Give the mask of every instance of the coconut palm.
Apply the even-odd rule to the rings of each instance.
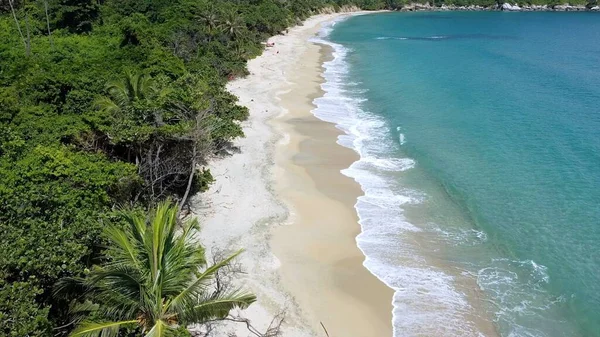
[[[224,17],[221,23],[221,29],[231,40],[235,40],[239,38],[247,28],[245,24],[243,19],[239,15],[239,14],[233,11],[229,11]]]
[[[159,126],[163,125],[163,116],[166,112],[162,105],[166,98],[172,91],[168,88],[159,88],[150,76],[142,73],[133,74],[128,71],[121,80],[109,82],[105,89],[109,95],[97,98],[95,102],[96,107],[101,111],[105,111],[120,120],[132,120],[144,123],[150,123]]]
[[[73,337],[106,337],[117,336],[121,328],[136,328],[146,337],[167,337],[180,327],[225,318],[233,308],[244,309],[257,299],[254,295],[239,289],[231,291],[212,288],[216,273],[240,253],[239,252],[207,268],[203,248],[191,238],[199,225],[196,220],[185,222],[181,230],[177,230],[177,206],[167,202],[158,205],[149,218],[126,212],[122,213],[127,225],[123,228],[113,225],[107,227],[104,233],[110,244],[108,251],[109,262],[90,271],[85,279],[78,280],[70,279],[60,281],[56,288],[58,295],[76,284],[85,290],[86,302],[78,307],[91,311],[91,316],[99,319],[82,321],[72,333]]]
[[[211,9],[198,15],[197,19],[205,28],[206,32],[209,37],[210,41],[217,31],[220,23],[218,16],[214,9]]]
[[[144,74],[134,74],[127,72],[122,80],[110,82],[106,87],[106,91],[108,92],[110,97],[102,97],[97,100],[96,104],[101,110],[105,110],[113,113],[118,112],[123,108],[137,101],[141,101],[146,100],[157,94],[157,90],[150,77]]]

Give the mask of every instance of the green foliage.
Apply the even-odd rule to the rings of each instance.
[[[203,168],[195,177],[196,190],[200,192],[204,192],[207,191],[211,184],[215,181],[209,169]]]
[[[71,292],[73,288],[84,289],[84,299],[74,305],[74,311],[89,311],[95,319],[83,321],[70,335],[80,337],[105,336],[118,336],[120,328],[136,326],[146,332],[146,336],[162,337],[171,335],[183,326],[225,318],[233,308],[245,308],[256,300],[255,296],[240,289],[222,289],[211,287],[219,270],[228,265],[240,252],[207,267],[204,250],[194,239],[198,225],[196,219],[180,224],[178,220],[178,206],[164,201],[147,216],[125,211],[121,214],[125,221],[126,226],[108,225],[103,232],[108,242],[107,255],[110,261],[102,266],[95,266],[85,278],[66,278],[57,283],[55,290],[58,295]],[[179,224],[183,230],[177,231]]]
[[[44,292],[39,288],[27,282],[15,282],[9,283],[0,277],[0,322],[3,322],[0,326],[0,335],[9,337],[14,337],[29,336],[34,337],[51,335],[51,325],[47,318],[49,310],[48,308],[40,308],[40,306],[36,301],[36,297]]]
[[[6,280],[18,280],[49,288],[59,278],[66,275],[78,275],[83,269],[82,261],[92,257],[94,247],[99,243],[97,235],[100,229],[99,220],[105,216],[100,212],[106,212],[111,204],[110,195],[126,195],[137,179],[133,166],[122,163],[111,163],[100,155],[74,152],[59,146],[48,147],[39,145],[20,155],[15,155],[18,151],[14,149],[1,157],[0,164],[0,200],[2,200],[2,211],[0,215],[0,227],[3,234],[0,238],[0,249],[4,258],[0,261],[0,273]],[[23,143],[11,139],[10,143],[23,147]]]
[[[53,15],[55,28],[67,28],[70,32],[80,33],[91,32],[94,21],[98,18],[99,12],[98,2],[94,0],[55,0],[50,2],[50,11]]]

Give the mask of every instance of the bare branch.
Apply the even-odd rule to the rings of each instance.
[[[253,334],[258,337],[273,337],[280,336],[281,331],[281,327],[285,319],[285,311],[283,311],[274,316],[270,324],[267,328],[265,332],[261,332],[252,325],[249,319],[239,316],[229,315],[225,320],[242,323],[246,324],[247,329]]]
[[[329,337],[329,334],[323,323],[324,322],[320,322],[320,324],[322,327],[327,337]]]

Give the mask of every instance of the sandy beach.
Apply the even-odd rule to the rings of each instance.
[[[275,315],[285,309],[285,321],[282,327],[284,336],[326,336],[325,328],[330,336],[392,336],[392,291],[362,266],[364,259],[354,240],[360,229],[353,205],[362,191],[353,180],[342,175],[339,171],[349,166],[357,157],[355,153],[336,144],[339,131],[331,124],[319,120],[312,115],[312,100],[320,94],[321,64],[330,54],[328,48],[307,41],[325,24],[345,14],[328,14],[311,17],[302,25],[290,29],[288,33],[269,39],[276,45],[248,63],[249,77],[232,81],[227,88],[239,98],[239,103],[250,108],[250,119],[243,124],[246,137],[235,142],[240,152],[215,161],[210,167],[217,181],[209,191],[194,198],[194,211],[201,220],[202,230],[199,238],[208,249],[246,249],[239,261],[246,273],[239,282],[258,295],[258,301],[242,314],[259,330],[265,331]],[[218,328],[218,336],[234,333],[239,336],[249,336],[245,324],[229,323]]]
[[[322,322],[332,336],[391,336],[391,299],[394,293],[361,265],[365,258],[356,245],[355,239],[360,230],[356,213],[353,207],[362,191],[352,179],[342,175],[340,171],[358,159],[355,152],[335,143],[340,131],[332,124],[323,122],[311,114],[313,98],[321,95],[319,88],[322,59],[330,55],[330,47],[310,45],[290,79],[293,83],[290,92],[281,96],[283,107],[289,112],[273,121],[274,127],[289,137],[276,148],[276,191],[288,204],[292,214],[287,224],[274,230],[272,241],[273,252],[282,262],[281,272],[284,284],[294,295],[301,308],[305,308],[308,321],[315,327]]]

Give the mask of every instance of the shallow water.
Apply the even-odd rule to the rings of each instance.
[[[593,13],[547,13],[453,12],[449,13],[393,13],[352,17],[321,33],[335,49],[333,60],[325,64],[324,97],[316,99],[315,116],[335,123],[347,133],[339,139],[340,144],[355,149],[362,158],[343,173],[358,181],[366,194],[356,204],[363,230],[356,241],[367,257],[366,267],[396,290],[394,316],[395,335],[490,335],[488,320],[501,336],[600,336],[600,62],[600,15]]]

